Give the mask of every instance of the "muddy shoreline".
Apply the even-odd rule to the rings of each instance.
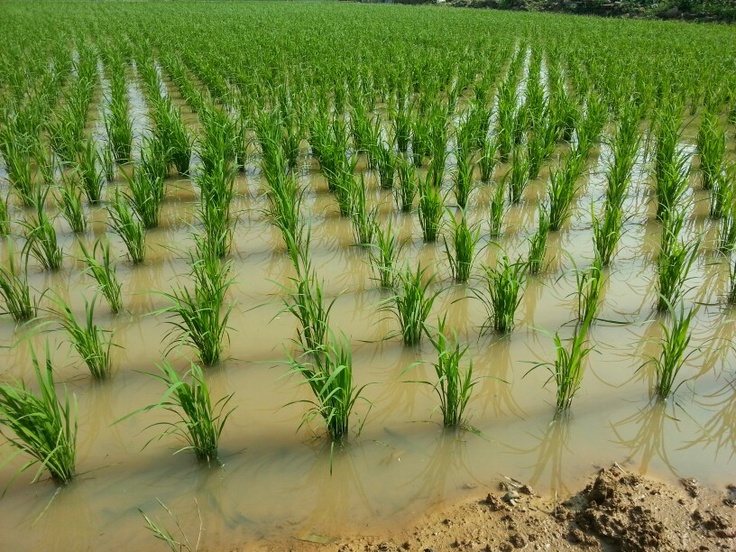
[[[610,551],[633,552],[662,551],[712,551],[736,549],[736,484],[719,489],[702,486],[694,479],[683,479],[677,486],[646,476],[639,476],[615,464],[590,476],[588,484],[570,496],[541,496],[522,482],[508,478],[502,479],[497,490],[483,495],[469,489],[467,497],[425,512],[403,527],[380,534],[331,536],[314,534],[244,544],[235,550],[285,551],[388,552],[412,551],[437,552],[446,550],[511,552],[515,550],[564,551]]]

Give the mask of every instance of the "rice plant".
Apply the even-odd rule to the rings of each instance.
[[[67,392],[62,402],[55,387],[53,376],[53,364],[47,343],[45,366],[41,367],[35,353],[31,349],[31,359],[40,394],[35,394],[27,388],[23,382],[16,384],[0,384],[0,431],[11,445],[28,454],[33,458],[20,468],[21,473],[34,465],[41,464],[36,479],[43,468],[48,469],[52,478],[58,484],[68,484],[75,477],[77,423],[76,422],[76,403],[73,407]]]
[[[506,179],[502,179],[496,183],[496,187],[491,198],[490,203],[489,216],[490,236],[492,239],[501,235],[503,222],[506,211],[506,206],[505,202],[506,194]]]
[[[472,359],[464,369],[461,365],[464,357],[468,350],[468,346],[460,344],[456,334],[450,340],[446,335],[446,318],[439,319],[436,333],[429,333],[429,338],[437,354],[437,362],[433,363],[435,374],[437,378],[436,382],[427,381],[421,382],[432,386],[440,401],[440,410],[443,416],[443,425],[447,428],[460,428],[466,425],[465,412],[477,381],[473,376],[473,366]]]
[[[388,288],[394,287],[396,278],[396,268],[402,249],[402,245],[399,241],[397,236],[393,232],[390,220],[388,225],[384,228],[379,225],[376,226],[376,237],[375,242],[369,250],[369,257],[376,275],[376,279],[381,287]]]
[[[11,220],[10,211],[8,205],[7,198],[0,197],[0,238],[6,237],[10,234],[11,226]]]
[[[83,189],[88,201],[93,204],[98,203],[102,197],[102,192],[105,181],[104,167],[98,168],[97,164],[100,157],[96,149],[94,141],[90,139],[86,139],[82,144],[77,157],[77,169]]]
[[[658,168],[656,185],[657,205],[657,220],[663,221],[666,213],[678,208],[682,204],[689,189],[689,177],[688,160],[686,156],[683,152],[678,152],[672,160],[668,161]]]
[[[68,335],[70,341],[74,348],[87,366],[93,378],[100,380],[107,379],[111,373],[111,363],[110,350],[113,345],[110,330],[102,330],[94,321],[95,298],[90,303],[85,299],[84,303],[85,309],[84,323],[80,323],[72,312],[70,307],[60,297],[56,297],[54,301],[57,308],[55,312],[59,322]]]
[[[467,156],[461,155],[457,158],[457,165],[454,177],[454,189],[457,205],[462,209],[466,209],[473,187],[473,177],[475,164],[471,162]]]
[[[572,204],[577,191],[576,180],[577,177],[574,171],[569,168],[569,163],[561,168],[551,173],[550,182],[548,187],[548,191],[550,218],[550,229],[557,232],[569,219],[572,213]]]
[[[398,156],[396,164],[396,170],[398,177],[398,186],[394,188],[394,196],[397,206],[401,212],[406,213],[411,212],[415,198],[419,189],[419,182],[415,167],[409,159],[402,156]]]
[[[476,251],[477,245],[480,239],[480,229],[478,225],[468,226],[467,217],[463,210],[457,218],[448,210],[450,217],[450,228],[452,243],[452,248],[448,243],[447,237],[444,240],[444,248],[450,267],[453,278],[456,282],[463,283],[469,280],[476,255]]]
[[[418,264],[414,271],[408,265],[401,271],[397,272],[396,283],[397,290],[395,294],[386,300],[383,306],[395,315],[400,325],[403,344],[412,346],[419,343],[425,330],[425,324],[438,293],[430,291],[430,287],[435,277],[434,273],[427,275],[427,269]]]
[[[139,264],[143,262],[145,258],[145,233],[143,224],[136,214],[133,212],[122,194],[117,192],[114,200],[107,208],[108,214],[111,220],[110,225],[114,231],[118,234],[125,244],[129,258],[133,264]]]
[[[509,183],[509,190],[510,202],[517,205],[522,200],[524,191],[529,181],[529,160],[524,150],[518,147],[514,152],[510,174]]]
[[[300,269],[297,277],[292,279],[292,288],[288,290],[288,294],[285,300],[285,311],[290,312],[297,320],[299,324],[297,331],[299,343],[304,353],[324,350],[329,328],[329,314],[336,299],[326,302],[323,294],[322,285],[306,260]]]
[[[9,249],[7,266],[0,264],[0,297],[4,303],[4,309],[1,314],[10,314],[13,319],[17,322],[23,322],[31,319],[35,317],[37,313],[37,304],[32,298],[26,272],[19,276],[15,263],[12,245]]]
[[[479,161],[480,169],[480,178],[482,182],[489,182],[491,181],[496,164],[496,155],[498,147],[498,144],[495,138],[491,138],[486,135],[484,138],[481,149],[481,156]]]
[[[481,302],[487,311],[487,318],[481,329],[482,333],[491,329],[497,333],[504,334],[510,333],[515,325],[515,314],[520,304],[529,264],[518,260],[512,264],[506,254],[500,254],[494,268],[483,265],[485,290],[472,289],[471,291]]]
[[[314,395],[314,399],[306,399],[296,402],[307,403],[310,407],[303,419],[302,424],[307,423],[318,416],[324,421],[328,436],[333,445],[344,443],[349,434],[351,414],[356,404],[360,399],[365,386],[357,387],[354,381],[352,356],[349,340],[343,335],[336,337],[329,331],[323,344],[316,350],[307,350],[302,356],[289,358],[290,373],[302,375]],[[362,426],[361,422],[358,432]]]
[[[424,242],[431,243],[436,241],[438,237],[444,208],[444,202],[440,190],[431,184],[428,179],[420,184],[419,195],[420,193],[418,211],[420,224],[422,229]]]
[[[85,232],[87,227],[87,221],[82,202],[82,194],[75,181],[65,175],[62,179],[62,184],[60,188],[60,207],[62,215],[69,225],[74,233],[80,234]]]
[[[657,261],[657,287],[658,293],[657,310],[661,312],[668,310],[670,305],[677,304],[685,292],[684,286],[688,279],[690,270],[696,259],[699,246],[699,240],[692,241],[687,243],[677,237],[677,230],[668,223],[664,223],[662,243]],[[667,216],[672,217],[677,216],[673,214]]]
[[[576,278],[578,302],[578,325],[584,325],[589,326],[594,321],[600,306],[602,292],[605,281],[603,273],[603,269],[599,259],[596,258],[592,264],[585,270],[576,270]]]
[[[206,242],[199,241],[200,256],[191,258],[192,277],[194,281],[193,292],[185,287],[179,287],[172,292],[163,294],[169,299],[170,305],[161,311],[171,316],[169,322],[172,327],[170,335],[172,339],[170,350],[179,344],[186,344],[196,350],[202,363],[206,366],[210,366],[220,361],[225,340],[228,334],[227,324],[232,307],[224,308],[225,296],[233,280],[230,278],[231,262],[222,262],[215,252],[208,248]]]
[[[533,235],[529,238],[529,250],[527,263],[528,267],[528,274],[533,275],[537,275],[543,270],[547,249],[547,241],[550,229],[550,219],[547,206],[541,203],[538,209],[538,224],[537,229]]]
[[[554,363],[547,363],[538,365],[548,367],[556,383],[556,417],[563,415],[569,408],[575,395],[581,386],[583,371],[583,362],[592,349],[586,344],[586,340],[589,321],[584,321],[582,325],[576,326],[573,336],[568,341],[568,346],[563,342],[558,333],[554,334],[554,341],[556,356]]]
[[[131,178],[124,174],[129,187],[129,193],[125,194],[129,204],[133,211],[141,222],[144,228],[149,229],[158,227],[160,210],[165,196],[164,179],[159,175],[153,175],[141,165],[136,168]]]
[[[197,182],[200,192],[200,201],[198,216],[203,227],[205,238],[218,257],[224,257],[229,253],[232,241],[232,220],[230,209],[234,196],[234,171],[219,157],[211,161],[209,170],[198,177]]]
[[[356,245],[365,246],[369,246],[374,242],[377,226],[376,219],[377,205],[369,209],[367,204],[366,187],[362,172],[359,181],[355,183],[352,193],[352,207],[351,219],[355,241]]]
[[[726,151],[726,134],[719,121],[718,114],[711,110],[707,110],[703,113],[701,123],[697,137],[696,145],[700,160],[700,169],[702,176],[703,184],[703,188],[707,190],[711,190],[723,171]]]
[[[197,509],[200,519],[198,537],[194,545],[189,540],[179,520],[163,502],[157,500],[159,504],[167,513],[172,518],[181,537],[175,536],[170,531],[153,520],[139,508],[138,510],[145,522],[147,528],[153,535],[157,539],[165,543],[168,547],[170,552],[198,552],[202,531],[203,531],[201,517],[198,505]]]
[[[63,252],[58,242],[55,228],[52,220],[47,213],[46,206],[46,199],[50,188],[46,188],[37,192],[34,205],[35,209],[35,218],[22,223],[26,230],[26,242],[23,249],[23,256],[27,259],[30,254],[39,262],[44,269],[55,271],[61,267],[63,260]]]
[[[86,272],[96,281],[103,296],[107,300],[112,312],[116,314],[122,311],[123,307],[121,290],[122,286],[117,277],[116,270],[116,265],[112,263],[109,242],[104,242],[98,239],[94,244],[91,254],[81,241],[79,243],[83,256],[83,260],[86,265]],[[99,249],[100,260],[97,259]]]
[[[669,315],[665,322],[659,322],[662,330],[661,349],[659,356],[650,360],[654,365],[656,374],[655,393],[658,399],[663,401],[676,391],[680,384],[675,386],[676,380],[683,366],[690,354],[685,355],[691,339],[690,326],[693,319],[697,313],[698,308],[691,308],[686,314],[684,305],[680,304],[679,310],[669,305]]]
[[[145,412],[159,407],[171,413],[177,418],[173,421],[156,423],[149,427],[163,426],[165,428],[159,438],[174,436],[186,444],[175,453],[190,451],[194,453],[198,461],[208,465],[219,464],[219,441],[223,430],[228,419],[235,407],[227,408],[234,394],[225,395],[213,404],[210,391],[201,368],[193,363],[190,369],[182,378],[167,361],[159,366],[161,373],[151,375],[163,383],[166,390],[160,401],[143,409]]]

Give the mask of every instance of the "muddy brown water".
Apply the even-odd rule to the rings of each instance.
[[[368,385],[352,419],[355,427],[365,418],[362,434],[352,435],[346,448],[331,454],[317,419],[300,427],[310,393],[284,362],[296,336],[296,321],[282,311],[284,292],[292,272],[279,235],[261,213],[266,204],[256,159],[237,180],[236,223],[232,255],[235,283],[228,294],[233,307],[225,362],[206,373],[215,399],[233,392],[235,409],[221,439],[222,467],[202,468],[173,437],[163,437],[151,424],[174,419],[161,409],[118,420],[159,400],[164,389],[152,376],[169,345],[167,316],[159,314],[174,283],[186,283],[197,192],[190,180],[170,180],[160,228],[148,232],[148,258],[141,267],[128,264],[120,238],[109,233],[124,291],[126,312],[113,317],[102,302],[96,315],[98,323],[114,332],[113,379],[95,384],[47,313],[36,323],[18,327],[6,316],[0,317],[0,344],[0,373],[3,381],[31,378],[30,344],[41,354],[48,339],[60,386],[76,397],[79,423],[77,480],[60,490],[40,471],[14,475],[27,459],[0,443],[1,529],[7,550],[144,550],[157,546],[138,509],[175,532],[175,523],[157,501],[169,508],[192,543],[196,540],[201,521],[203,546],[212,550],[283,532],[301,539],[327,538],[348,530],[369,533],[406,520],[429,507],[469,491],[494,487],[501,476],[514,477],[541,492],[569,492],[595,467],[617,462],[634,470],[670,479],[693,476],[713,486],[731,482],[736,450],[736,395],[734,391],[733,311],[722,306],[728,287],[728,265],[715,254],[712,241],[717,223],[707,220],[707,195],[695,191],[687,236],[707,236],[690,280],[686,304],[702,303],[694,324],[690,356],[679,378],[687,380],[665,406],[650,401],[653,372],[646,359],[657,354],[661,331],[655,313],[654,261],[659,241],[645,163],[640,159],[626,206],[630,218],[607,278],[600,318],[590,336],[594,345],[570,419],[553,422],[554,390],[547,371],[534,365],[553,360],[553,332],[569,336],[576,310],[574,267],[586,267],[592,259],[590,203],[603,197],[606,148],[591,156],[587,181],[568,227],[550,236],[546,271],[529,279],[511,336],[479,335],[486,313],[468,289],[481,286],[480,263],[494,264],[499,249],[524,258],[548,172],[530,184],[523,203],[510,209],[498,244],[487,239],[487,213],[491,188],[480,183],[472,198],[471,219],[483,225],[484,237],[471,283],[453,285],[441,243],[424,245],[416,215],[397,215],[392,198],[369,177],[372,203],[378,205],[382,223],[390,220],[405,242],[404,261],[433,268],[439,293],[429,323],[446,313],[449,324],[468,345],[478,382],[467,413],[476,432],[445,432],[432,387],[415,382],[432,378],[433,349],[427,341],[415,349],[401,345],[396,320],[379,308],[389,296],[374,283],[366,251],[353,245],[351,222],[341,217],[322,177],[305,162],[299,181],[308,191],[303,210],[312,227],[312,260],[329,298],[336,298],[330,325],[350,338],[357,382]],[[82,270],[75,238],[60,218],[56,225],[66,255],[62,271],[45,274],[31,261],[29,275],[34,290],[53,289],[80,315],[96,289]],[[89,209],[89,241],[106,232],[104,207]],[[167,357],[183,372],[194,355],[191,350],[174,348]],[[23,209],[13,206],[13,220],[23,219]],[[0,242],[4,263],[8,254],[8,240]]]

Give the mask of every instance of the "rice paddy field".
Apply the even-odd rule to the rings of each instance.
[[[736,278],[736,31],[733,27],[401,6],[324,3],[0,3],[0,488],[0,548],[11,550],[145,550],[188,538],[190,549],[226,549],[282,534],[310,540],[392,526],[473,488],[489,488],[506,475],[546,493],[565,492],[598,466],[613,463],[669,480],[692,476],[710,485],[725,484],[736,466],[736,352],[733,348]]]

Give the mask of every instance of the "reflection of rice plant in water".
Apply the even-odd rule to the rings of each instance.
[[[45,366],[41,367],[35,353],[31,350],[31,358],[40,394],[32,393],[24,384],[0,384],[0,430],[11,445],[32,456],[33,460],[23,466],[19,471],[24,471],[35,464],[39,464],[49,470],[53,480],[58,483],[65,484],[71,481],[75,475],[77,426],[76,419],[76,408],[71,406],[68,393],[62,402],[54,386],[53,366],[49,349],[47,343]]]
[[[515,323],[515,314],[521,301],[523,288],[525,284],[528,264],[519,260],[512,264],[506,254],[501,254],[498,259],[494,268],[483,266],[485,287],[481,290],[474,289],[470,290],[481,302],[486,310],[487,318],[482,327],[482,332],[492,329],[497,333],[506,334],[513,330]]]
[[[450,230],[452,242],[452,248],[448,243],[447,237],[444,240],[444,247],[454,281],[462,283],[469,280],[476,255],[476,248],[480,238],[480,229],[478,225],[468,226],[467,217],[465,212],[461,211],[457,219],[450,210],[447,211],[450,216]]]

